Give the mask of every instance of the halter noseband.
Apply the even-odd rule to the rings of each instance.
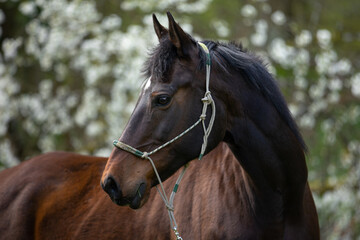
[[[198,43],[206,53],[206,91],[204,96],[201,100],[203,103],[203,107],[202,112],[198,120],[192,125],[187,129],[174,138],[167,142],[150,152],[143,152],[137,149],[122,142],[115,140],[113,141],[113,145],[118,148],[133,154],[138,157],[149,160],[152,166],[157,178],[161,188],[161,192],[157,186],[156,187],[159,193],[167,208],[169,215],[171,227],[175,234],[177,240],[182,240],[178,231],[177,226],[174,215],[174,210],[173,201],[179,185],[188,165],[189,164],[185,164],[182,171],[179,176],[168,200],[162,182],[155,165],[153,161],[150,156],[178,139],[183,136],[197,126],[201,121],[203,128],[204,132],[203,141],[199,157],[199,161],[203,156],[207,146],[209,136],[212,129],[215,118],[216,110],[214,101],[209,90],[210,75],[211,67],[211,62],[210,53],[206,45],[202,42],[198,42]],[[212,108],[212,114],[208,126],[206,127],[205,123],[207,108],[210,104]]]

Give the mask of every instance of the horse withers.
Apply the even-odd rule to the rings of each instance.
[[[167,206],[175,217],[180,235],[184,239],[319,239],[319,229],[316,209],[307,181],[307,169],[305,159],[305,144],[274,80],[260,60],[237,45],[206,41],[198,43],[180,27],[168,12],[169,28],[163,27],[154,16],[154,28],[160,44],[153,50],[145,64],[146,81],[132,115],[118,142],[124,144],[115,146],[109,159],[57,152],[42,155],[0,173],[0,239],[171,239],[176,236],[171,230],[167,211],[162,198],[153,187],[164,181],[165,192],[171,191],[181,173],[179,169],[190,162],[177,193],[173,206]],[[216,109],[204,106],[204,95],[209,97],[206,101],[213,102]],[[200,161],[191,161],[199,156],[203,145],[205,157]],[[206,65],[211,65],[211,74],[206,73]],[[212,124],[211,132],[203,131]],[[117,207],[113,202],[121,206],[126,205],[131,207]],[[99,180],[106,193],[99,186]],[[194,125],[200,120],[203,124]]]

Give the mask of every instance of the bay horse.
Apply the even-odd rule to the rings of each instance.
[[[274,80],[260,60],[237,45],[206,41],[199,43],[182,29],[168,12],[169,28],[163,27],[153,14],[154,28],[160,43],[153,50],[145,64],[144,73],[148,79],[143,86],[136,106],[119,140],[118,141],[143,153],[138,155],[114,146],[109,159],[61,152],[49,153],[38,156],[15,167],[0,172],[0,239],[176,239],[171,229],[167,211],[161,197],[153,187],[164,181],[164,191],[171,191],[184,165],[189,165],[177,193],[173,211],[178,227],[178,231],[183,239],[320,239],[317,212],[307,180],[307,168],[305,160],[306,146]],[[211,64],[211,73],[209,81],[212,100],[216,105],[216,110],[210,108],[205,112],[216,115],[211,132],[206,138],[204,157],[201,161],[195,160],[205,140],[202,125],[196,126],[175,141],[171,141],[197,121],[201,112],[207,74],[204,67]],[[209,126],[211,118],[202,116],[204,125]],[[163,146],[150,157],[143,154]],[[113,203],[130,206],[120,207]],[[201,44],[206,45],[207,54]]]

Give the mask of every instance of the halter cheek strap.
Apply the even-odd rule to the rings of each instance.
[[[216,110],[214,101],[209,90],[210,75],[211,67],[211,62],[210,53],[207,47],[204,43],[198,42],[198,43],[206,53],[206,89],[204,97],[200,100],[203,102],[203,106],[201,114],[198,120],[192,125],[187,129],[174,138],[167,142],[150,152],[143,152],[137,149],[122,142],[115,140],[113,141],[113,145],[118,148],[133,154],[138,157],[149,160],[152,166],[158,180],[161,190],[161,192],[157,185],[156,187],[159,193],[167,208],[169,215],[171,227],[173,230],[177,240],[182,240],[178,231],[176,222],[174,214],[174,210],[173,201],[179,185],[181,180],[182,179],[187,168],[188,164],[185,165],[177,180],[169,199],[168,199],[159,174],[153,161],[150,156],[183,136],[197,126],[201,121],[203,128],[204,132],[203,141],[201,149],[199,156],[200,161],[206,150],[207,145],[209,136],[211,132],[215,118]],[[211,105],[212,110],[212,114],[207,128],[205,122],[208,105]]]
[[[211,95],[211,93],[209,89],[210,76],[211,68],[211,60],[210,53],[207,47],[204,43],[200,42],[197,43],[202,47],[206,54],[206,91],[204,97],[200,100],[202,100],[203,104],[202,114],[200,115],[200,119],[202,119],[203,131],[204,129],[203,143],[201,149],[200,156],[199,154],[199,159],[200,161],[205,152],[207,146],[208,138],[211,132],[213,125],[215,119],[216,111],[215,103]],[[208,105],[211,105],[212,109],[212,113],[208,127],[206,127],[205,123],[206,113]]]

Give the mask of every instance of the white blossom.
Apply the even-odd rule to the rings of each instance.
[[[213,28],[214,28],[216,32],[219,37],[227,37],[230,33],[230,32],[227,22],[219,20],[215,20],[213,21],[212,22]]]
[[[313,116],[309,114],[305,114],[307,115],[303,115],[300,119],[300,126],[302,126],[304,128],[312,129],[314,126],[316,121],[315,120]]]
[[[271,15],[271,19],[275,24],[279,25],[283,25],[286,21],[286,17],[284,13],[282,11],[278,10],[276,11]]]
[[[331,36],[332,38],[330,31],[326,29],[321,29],[317,31],[316,35],[319,45],[323,48],[328,48],[330,46],[331,42]]]
[[[22,2],[19,7],[20,12],[21,12],[25,15],[30,16],[35,14],[36,12],[36,6],[35,2],[29,1],[25,1],[27,2]]]
[[[253,45],[258,46],[264,46],[267,40],[267,33],[268,25],[266,21],[262,19],[260,20],[258,20],[255,25],[255,33],[252,35],[251,35],[250,39]]]
[[[4,55],[5,59],[13,59],[17,54],[17,49],[22,45],[22,41],[23,42],[21,37],[19,37],[15,39],[4,39],[3,43],[2,44],[2,48]]]
[[[337,91],[341,90],[343,86],[343,82],[338,78],[333,78],[335,79],[332,79],[329,81],[328,88],[333,91]]]
[[[316,53],[315,59],[316,65],[316,69],[319,74],[324,74],[328,72],[330,68],[329,67],[331,64],[337,60],[337,54],[335,51],[331,50],[325,50],[327,51],[323,51],[317,54]]]
[[[7,140],[3,141],[5,142],[0,143],[0,158],[7,167],[11,167],[16,165],[20,163],[18,159],[14,156],[10,149],[11,149],[11,145],[9,141]]]
[[[353,95],[360,98],[360,73],[358,73],[354,75],[351,79],[351,91]]]
[[[112,14],[113,15],[108,16],[103,19],[101,23],[102,27],[103,28],[107,30],[113,30],[118,29],[121,25],[122,21],[120,17],[116,15]]]
[[[287,68],[293,65],[296,54],[296,51],[294,47],[287,45],[283,39],[279,38],[274,38],[276,39],[273,39],[269,47],[268,51],[270,55],[273,60],[279,63],[283,66]]]
[[[256,8],[253,5],[247,4],[245,5],[241,8],[241,12],[242,16],[244,16],[246,18],[253,18],[257,16],[257,12]]]
[[[351,62],[347,59],[342,59],[336,62],[335,62],[329,66],[329,68],[328,73],[331,75],[345,75],[350,73],[352,67]]]
[[[307,46],[312,40],[312,35],[310,31],[308,30],[302,30],[299,35],[297,35],[295,39],[295,44],[296,42],[297,46],[302,47]]]

